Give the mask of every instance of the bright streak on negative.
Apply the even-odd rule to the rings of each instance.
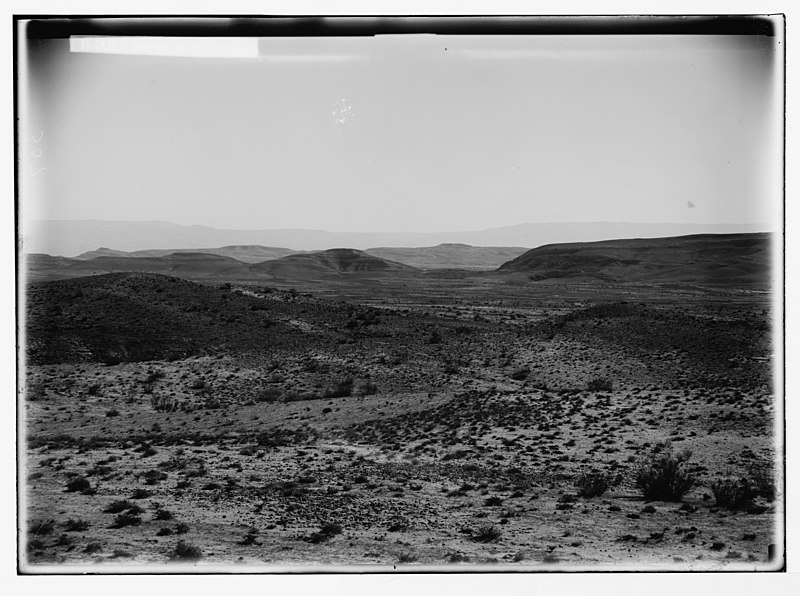
[[[258,38],[236,37],[168,37],[140,36],[70,36],[70,51],[78,53],[96,53],[130,55],[220,58],[257,58],[259,54]]]

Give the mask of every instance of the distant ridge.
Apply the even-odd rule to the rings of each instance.
[[[102,256],[84,260],[53,257],[46,255],[26,255],[25,263],[32,280],[43,279],[54,279],[125,272],[134,273],[148,273],[172,275],[190,279],[225,277],[237,277],[244,278],[251,275],[247,264],[232,258],[219,255],[185,252],[158,257]]]
[[[445,243],[457,243],[480,247],[519,247],[532,248],[554,243],[595,241],[619,238],[647,238],[709,233],[743,233],[777,231],[764,224],[665,224],[618,222],[566,223],[530,223],[472,231],[417,233],[334,233],[321,230],[279,229],[224,230],[206,226],[184,226],[166,222],[121,222],[94,220],[35,220],[22,223],[22,250],[26,253],[41,253],[70,257],[103,247],[118,251],[132,251],[181,248],[205,251],[206,247],[253,245],[284,248],[296,251],[316,251],[345,246],[363,250],[373,247],[432,247]]]
[[[555,244],[532,249],[499,267],[497,272],[524,275],[532,281],[579,279],[627,282],[690,283],[744,287],[755,286],[768,287],[770,278],[771,236],[765,232],[756,234],[698,235],[650,239],[625,239],[596,242]]]
[[[200,253],[230,257],[245,263],[257,263],[265,260],[281,258],[298,252],[287,248],[269,247],[258,245],[232,245],[215,248],[187,248],[139,250],[129,252],[111,249],[103,247],[83,253],[73,258],[81,260],[87,260],[99,257],[110,256],[125,258],[136,257],[160,257],[172,254],[187,253]]]
[[[621,239],[595,242],[552,244],[528,250],[492,269],[476,267],[473,251],[487,251],[494,259],[505,250],[512,251],[520,249],[496,249],[495,254],[486,248],[443,246],[420,249],[374,249],[385,254],[398,254],[406,260],[410,258],[406,251],[415,259],[459,259],[467,265],[444,267],[428,267],[424,274],[426,279],[455,279],[485,275],[535,282],[557,281],[562,284],[578,281],[617,283],[691,284],[766,289],[770,285],[771,263],[771,233],[696,235],[649,239]],[[229,256],[195,252],[177,252],[158,257],[101,256],[83,260],[39,254],[25,255],[24,264],[30,281],[55,279],[124,272],[157,273],[198,280],[215,281],[295,280],[306,281],[384,278],[411,278],[422,274],[425,269],[351,248],[338,248],[295,254],[256,263],[245,263]]]

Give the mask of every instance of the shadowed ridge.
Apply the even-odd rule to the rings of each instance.
[[[500,266],[497,271],[502,273],[527,275],[532,282],[550,279],[583,279],[622,282],[694,283],[736,287],[754,285],[767,287],[769,283],[771,238],[769,232],[752,234],[698,235],[650,239],[627,239],[584,243],[552,244],[533,249]]]

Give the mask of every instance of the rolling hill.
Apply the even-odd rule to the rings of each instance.
[[[651,239],[628,239],[585,243],[553,244],[533,249],[500,266],[497,272],[525,276],[532,281],[581,279],[614,282],[690,283],[731,286],[769,286],[771,260],[771,236],[765,232],[752,234],[698,235]]]
[[[358,250],[346,248],[338,248],[316,252],[292,255],[279,259],[268,261],[251,266],[251,270],[277,277],[286,278],[306,278],[324,275],[335,275],[361,273],[380,274],[394,274],[405,275],[420,272],[417,268],[411,266],[377,257]]]

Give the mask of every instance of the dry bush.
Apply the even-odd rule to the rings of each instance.
[[[587,387],[589,391],[598,392],[609,392],[613,390],[613,385],[612,381],[606,378],[595,378],[588,381]]]
[[[608,476],[602,472],[592,470],[592,471],[581,473],[576,479],[575,484],[579,496],[585,498],[592,498],[600,496],[608,490],[610,483]]]
[[[190,543],[183,541],[179,541],[175,547],[169,558],[170,561],[175,561],[182,562],[199,560],[202,556],[202,552],[200,548]]]
[[[711,489],[717,505],[721,507],[733,510],[744,509],[750,506],[754,497],[757,496],[757,492],[751,483],[747,478],[733,479],[728,478],[715,481],[711,485]]]
[[[636,471],[635,481],[637,487],[641,489],[646,500],[671,501],[680,501],[684,495],[696,484],[696,478],[688,469],[686,465],[692,454],[687,451],[675,454],[669,445],[664,445],[658,453],[653,453],[640,463]]]
[[[473,533],[472,538],[475,542],[485,543],[498,541],[502,534],[500,530],[491,524],[485,524],[478,527]]]

